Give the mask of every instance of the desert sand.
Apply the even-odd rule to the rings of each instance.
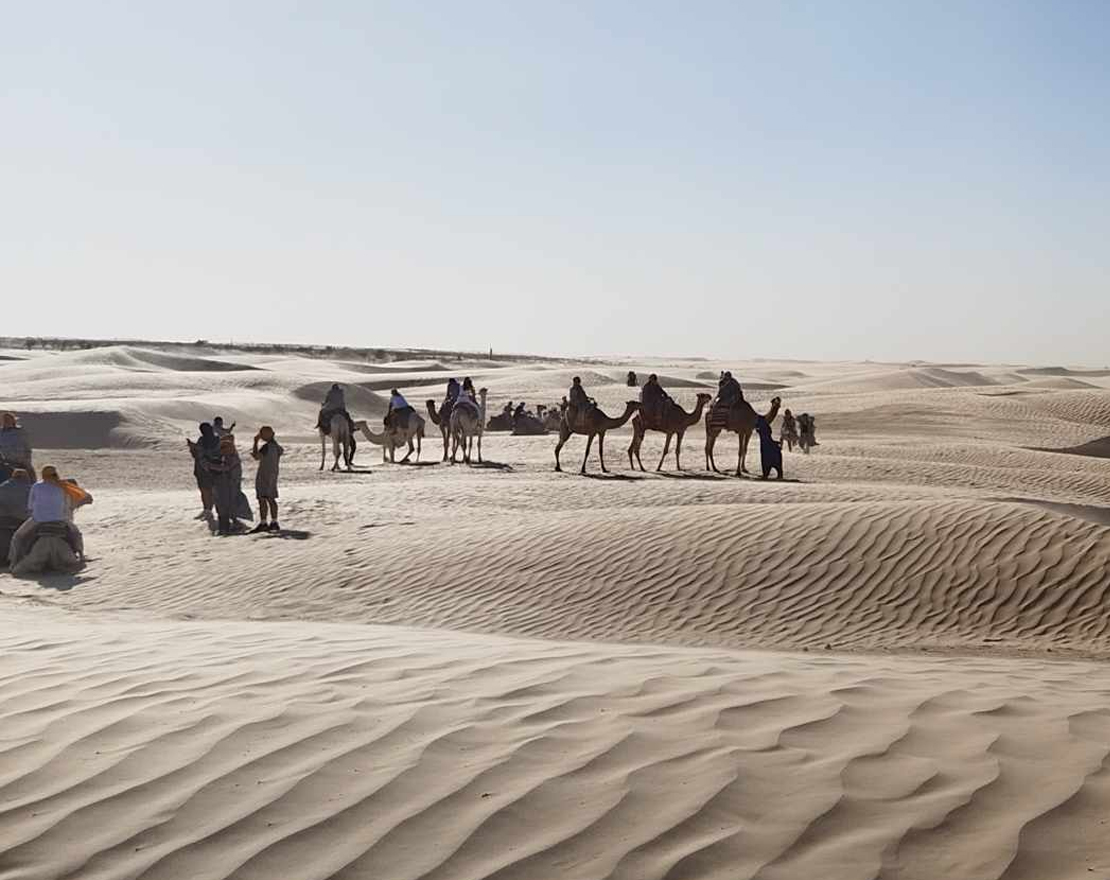
[[[79,512],[90,562],[80,574],[25,580],[0,573],[0,878],[376,878],[629,878],[1082,878],[1110,876],[1110,371],[1037,365],[905,364],[614,359],[580,363],[534,360],[348,362],[221,349],[169,350],[118,346],[78,352],[0,351],[0,408],[17,412],[36,443],[36,465],[53,464],[94,492],[95,504]],[[604,475],[594,452],[585,478],[576,473],[586,441],[572,438],[554,474],[554,437],[484,436],[484,466],[442,465],[439,431],[429,424],[419,465],[382,464],[381,450],[363,441],[354,473],[321,473],[313,424],[326,387],[344,382],[351,412],[378,427],[393,385],[421,410],[453,374],[489,389],[490,416],[509,400],[555,404],[576,374],[611,415],[637,396],[623,376],[652,372],[687,410],[727,367],[760,412],[776,394],[794,413],[815,413],[820,446],[809,456],[784,451],[786,481],[706,474],[701,426],[687,433],[680,474],[671,457],[656,475],[663,435],[648,433],[642,453],[648,474],[628,468],[629,427],[609,433]],[[282,444],[281,535],[213,537],[203,520],[184,439],[217,414],[234,423],[244,457],[257,426],[272,423]],[[717,464],[736,468],[736,435],[718,441]],[[758,473],[757,442],[747,464]]]

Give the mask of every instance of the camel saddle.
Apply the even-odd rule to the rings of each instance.
[[[715,399],[709,412],[708,423],[711,428],[723,429],[727,429],[729,411],[731,408],[731,404]]]
[[[477,419],[480,418],[480,411],[478,405],[467,397],[463,396],[455,400],[453,404],[453,409],[459,409],[468,408],[473,415],[473,418]]]

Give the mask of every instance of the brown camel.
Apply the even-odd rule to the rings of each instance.
[[[723,420],[719,413],[716,418],[712,407],[705,417],[706,439],[706,469],[719,473],[714,460],[713,451],[718,434],[722,431],[734,432],[738,434],[740,443],[738,458],[737,476],[747,472],[745,461],[749,442],[756,425],[758,415],[748,402],[738,399],[725,412]],[[769,423],[776,417],[782,400],[777,396],[771,400],[771,408],[765,417]]]
[[[453,403],[445,400],[438,409],[434,400],[427,400],[426,405],[429,417],[433,424],[439,428],[442,436],[443,446],[443,462],[448,461],[448,455],[450,431],[450,415]]]
[[[602,471],[606,473],[603,448],[605,432],[621,427],[642,407],[638,401],[628,401],[624,413],[618,418],[609,417],[598,408],[594,406],[579,414],[579,421],[574,427],[570,426],[565,414],[560,423],[559,440],[555,448],[556,470],[561,472],[560,451],[572,434],[586,435],[588,439],[580,473],[585,474],[588,457],[595,435],[598,439],[598,448]]]
[[[632,419],[633,436],[628,451],[630,467],[634,469],[633,455],[642,472],[644,468],[640,456],[640,450],[646,431],[651,430],[662,432],[666,435],[665,446],[656,470],[660,471],[670,448],[672,437],[676,437],[675,456],[677,470],[681,471],[680,457],[681,445],[685,431],[701,419],[704,408],[712,398],[708,393],[698,393],[697,404],[691,413],[685,412],[678,403],[672,400],[667,401],[663,417],[659,418],[657,414],[650,418],[642,411]]]

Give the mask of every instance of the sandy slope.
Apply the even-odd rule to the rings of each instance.
[[[214,351],[203,357],[119,348],[67,354],[0,352],[1,407],[18,410],[39,442],[38,464],[54,463],[92,489],[97,503],[81,515],[92,562],[78,577],[20,581],[0,573],[0,718],[0,878],[800,877],[1086,877],[1110,871],[1104,762],[1110,750],[1107,596],[1110,574],[1110,381],[1103,373],[1019,366],[665,362],[353,364]],[[626,428],[608,437],[609,475],[575,476],[584,441],[567,445],[564,475],[552,473],[554,437],[485,437],[486,468],[439,465],[440,436],[431,428],[420,467],[382,466],[378,449],[365,444],[359,460],[373,472],[318,474],[319,447],[308,443],[318,397],[333,380],[348,384],[355,416],[379,419],[387,389],[398,384],[414,403],[439,395],[446,375],[471,374],[498,408],[510,399],[554,403],[577,374],[610,413],[637,393],[622,384],[627,369],[658,372],[688,407],[724,365],[738,373],[759,410],[777,393],[796,412],[816,412],[821,445],[812,456],[786,455],[788,483],[705,474],[700,425],[686,436],[683,474],[630,472]],[[217,412],[249,429],[270,421],[288,446],[282,485],[283,537],[212,538],[201,521],[183,436]],[[663,438],[649,434],[642,457],[654,467]],[[722,440],[717,462],[735,465],[735,438]]]

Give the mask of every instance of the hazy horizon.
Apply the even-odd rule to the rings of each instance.
[[[0,228],[0,280],[8,305],[4,335],[171,339],[515,352],[570,356],[746,358],[1106,365],[1105,327],[1110,315],[1110,185],[1107,168],[1110,67],[1102,47],[1110,6],[1076,3],[804,4],[706,3],[690,8],[617,2],[577,9],[487,3],[466,5],[245,3],[188,7],[12,6],[0,44],[0,108],[9,124],[0,148],[0,184],[6,197]]]

